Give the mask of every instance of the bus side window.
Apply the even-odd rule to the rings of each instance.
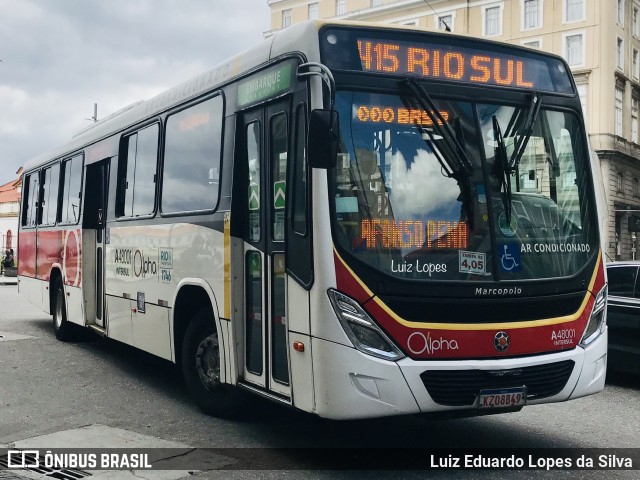
[[[80,204],[82,179],[83,159],[82,155],[77,155],[72,158],[65,160],[62,165],[63,176],[62,185],[62,204],[60,220],[61,223],[73,224],[78,222],[80,217]]]
[[[31,227],[35,227],[37,219],[37,211],[39,188],[39,172],[35,172],[26,176],[24,194],[22,216],[22,226]]]
[[[311,227],[309,217],[310,207],[309,203],[310,195],[310,170],[307,164],[307,117],[306,104],[302,102],[297,104],[293,123],[294,129],[291,149],[294,153],[289,156],[289,183],[291,187],[287,193],[287,216],[288,220],[287,227],[288,234],[285,252],[285,262],[288,274],[307,290],[313,285],[313,260],[311,240]]]
[[[295,152],[293,170],[293,184],[292,227],[294,232],[304,236],[307,232],[307,212],[308,184],[306,162],[306,153],[305,149],[306,141],[306,113],[304,104],[299,104],[297,108],[296,117]]]
[[[205,211],[211,211],[217,206],[219,190],[220,166],[222,151],[222,129],[224,114],[224,104],[222,95],[218,95],[169,116],[166,123],[165,148],[163,172],[161,210],[164,214]]]
[[[155,200],[157,168],[159,125],[153,124],[122,139],[118,167],[119,187],[116,215],[131,217],[151,215],[155,210]]]
[[[58,200],[60,173],[60,164],[56,164],[44,170],[42,178],[42,190],[41,213],[40,224],[45,225],[54,225],[57,219]]]
[[[259,242],[261,238],[262,224],[261,225],[260,185],[261,181],[260,176],[261,152],[261,127],[259,121],[254,121],[246,125],[246,137],[248,184],[248,212],[249,220],[247,223],[247,239],[251,242]]]
[[[270,131],[272,176],[271,180],[273,185],[274,193],[274,197],[271,207],[273,226],[271,234],[273,241],[282,242],[285,240],[285,194],[282,189],[286,182],[288,154],[288,121],[286,113],[281,112],[270,118]]]

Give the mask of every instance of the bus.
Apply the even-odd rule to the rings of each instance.
[[[247,392],[329,419],[351,419],[432,412],[463,416],[518,411],[525,406],[574,399],[603,390],[607,361],[606,288],[590,151],[576,86],[565,60],[539,51],[447,33],[376,24],[312,21],[287,28],[240,55],[149,100],[129,106],[76,135],[69,143],[31,161],[25,166],[19,232],[19,291],[52,316],[55,336],[64,342],[81,326],[179,365],[192,398],[203,411],[220,416],[243,414]]]

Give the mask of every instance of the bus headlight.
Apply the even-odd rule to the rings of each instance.
[[[328,295],[334,310],[344,329],[356,348],[364,353],[383,359],[395,361],[405,356],[375,323],[356,301],[345,295],[334,290],[330,289]]]
[[[606,324],[607,287],[606,284],[597,295],[590,318],[580,342],[580,346],[587,346],[597,338],[604,331]]]

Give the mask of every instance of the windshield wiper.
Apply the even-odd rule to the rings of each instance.
[[[494,166],[495,174],[501,185],[500,191],[504,209],[506,225],[510,228],[511,222],[511,207],[512,203],[511,186],[511,174],[512,170],[510,167],[503,136],[499,124],[497,117],[495,115],[492,117],[493,125],[495,161]]]
[[[537,93],[533,93],[531,101],[527,113],[527,117],[521,135],[518,136],[514,148],[511,159],[508,163],[509,173],[516,171],[529,140],[532,134],[536,119],[540,110],[540,97]],[[494,116],[494,130],[496,120]]]
[[[509,160],[503,135],[501,131],[497,117],[495,115],[492,117],[495,147],[495,156],[496,160],[494,166],[495,174],[501,184],[501,195],[505,213],[505,219],[508,226],[511,224],[512,201],[511,188],[511,174],[517,173],[519,164],[531,137],[540,108],[541,104],[539,93],[533,93],[522,129],[521,134],[516,138],[512,155]],[[513,117],[507,128],[507,132],[511,132],[518,121]]]
[[[456,134],[436,107],[432,99],[416,78],[408,77],[401,81],[401,85],[407,87],[423,111],[427,114],[437,135],[443,138],[449,150],[455,157],[455,165],[452,166],[448,158],[447,161],[452,172],[452,177],[461,174],[468,177],[472,175],[473,171],[473,166],[458,138],[462,138],[462,136]],[[433,141],[433,134],[427,130],[427,132]],[[421,125],[416,124],[416,127],[421,128]]]

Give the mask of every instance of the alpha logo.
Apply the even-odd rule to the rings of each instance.
[[[157,277],[157,264],[155,260],[148,256],[145,256],[144,253],[137,249],[134,254],[133,261],[133,272],[135,277],[139,277],[146,278],[147,274],[150,274]]]
[[[438,351],[445,350],[459,350],[458,342],[454,339],[448,340],[441,337],[438,339],[432,339],[429,331],[426,336],[421,332],[414,332],[407,338],[407,347],[413,354],[418,355],[425,353],[429,354],[433,354]]]
[[[510,345],[510,338],[506,331],[498,331],[494,337],[494,346],[497,351],[502,352],[506,351]]]

